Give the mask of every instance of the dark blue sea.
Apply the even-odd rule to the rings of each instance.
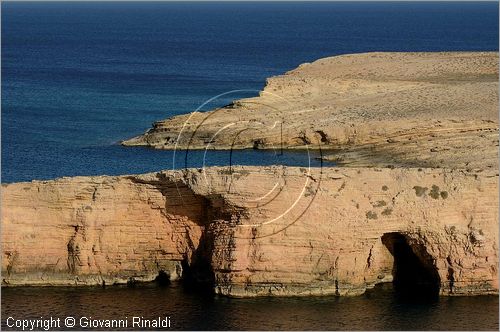
[[[144,132],[154,121],[174,115],[193,111],[211,97],[233,90],[246,90],[250,92],[230,94],[207,105],[202,110],[227,104],[234,99],[254,95],[263,87],[266,78],[292,69],[302,63],[333,55],[373,51],[498,51],[498,2],[384,2],[233,3],[83,2],[76,3],[36,2],[2,2],[1,142],[2,182],[26,181],[77,175],[126,174],[202,165],[204,151],[191,151],[188,165],[174,160],[172,151],[120,147],[119,141]],[[174,285],[166,288],[147,286],[130,289],[125,287],[91,288],[22,288],[2,289],[2,329],[7,329],[6,320],[9,316],[19,319],[46,317],[84,316],[105,319],[136,315],[148,318],[171,315],[172,329],[224,329],[397,330],[401,329],[418,330],[498,330],[498,296],[444,298],[424,303],[401,300],[387,284],[359,297],[233,299],[206,297]],[[257,164],[318,165],[317,153],[258,151],[233,152],[232,163]],[[230,159],[227,151],[208,153],[206,165],[227,165]]]
[[[2,113],[1,124],[2,154],[1,182],[9,182],[56,178],[60,176],[140,173],[185,166],[202,166],[204,151],[191,151],[187,165],[178,157],[174,164],[172,151],[157,151],[145,148],[125,148],[118,145],[119,141],[144,132],[155,121],[174,115],[193,111],[208,99],[231,90],[246,89],[247,93],[233,93],[206,105],[205,110],[228,103],[235,99],[256,94],[263,86],[266,78],[292,69],[302,63],[333,55],[373,51],[451,51],[460,50],[491,51],[498,50],[498,2],[449,2],[427,3],[388,2],[232,3],[85,2],[75,3],[35,2],[2,2],[2,77]],[[318,165],[317,153],[287,152],[280,156],[271,151],[240,151],[233,154],[232,162],[236,164],[265,164]],[[229,163],[229,152],[220,151],[207,154],[206,165],[225,165]]]

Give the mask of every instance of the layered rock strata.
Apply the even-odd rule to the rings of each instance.
[[[162,272],[174,280],[188,273],[209,283],[216,293],[239,297],[267,295],[358,295],[378,283],[392,280],[396,267],[396,245],[391,239],[401,237],[425,269],[435,274],[441,295],[485,294],[498,293],[498,172],[493,170],[404,169],[354,168],[218,167],[115,177],[80,177],[2,185],[2,285],[98,285],[153,280]]]
[[[209,149],[254,148],[259,149],[292,148],[315,148],[330,149],[324,159],[351,166],[381,166],[397,165],[412,167],[498,168],[498,52],[488,52],[390,53],[376,52],[329,57],[305,64],[285,74],[268,79],[265,87],[258,97],[236,100],[231,105],[208,112],[195,112],[156,122],[147,133],[122,142],[126,146],[148,146],[158,149]]]
[[[335,168],[237,167],[208,168],[114,177],[81,177],[2,185],[2,276],[4,285],[87,285],[150,281],[162,275],[172,280],[185,277],[209,285],[218,294],[239,297],[271,295],[357,295],[381,282],[394,280],[395,284],[430,283],[441,295],[468,295],[498,293],[498,52],[455,52],[451,53],[371,53],[333,57],[306,64],[282,76],[271,78],[259,97],[239,100],[228,106],[205,113],[197,112],[157,122],[147,133],[122,143],[130,146],[143,145],[160,149],[319,148],[324,158],[345,166]]]

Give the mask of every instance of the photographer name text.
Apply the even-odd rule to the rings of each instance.
[[[98,319],[91,317],[85,317],[85,316],[77,318],[70,316],[62,318],[50,317],[46,318],[42,317],[33,319],[19,319],[12,317],[6,318],[6,325],[8,328],[25,331],[43,330],[48,331],[54,329],[74,328],[81,329],[104,329],[108,328],[112,329],[123,328],[135,328],[139,329],[154,328],[171,328],[171,321],[169,316],[151,318],[147,318],[135,316],[131,317],[125,317],[122,319]]]

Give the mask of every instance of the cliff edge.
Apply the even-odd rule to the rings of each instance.
[[[376,52],[336,56],[305,64],[283,75],[269,78],[260,96],[238,100],[225,107],[202,113],[196,112],[156,122],[145,134],[121,142],[127,146],[147,146],[157,149],[232,149],[253,148],[257,149],[290,148],[318,148],[329,150],[323,158],[348,166],[377,166],[487,168],[498,168],[498,52],[472,52],[406,53]]]

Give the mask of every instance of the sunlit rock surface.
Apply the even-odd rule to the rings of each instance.
[[[98,285],[153,280],[163,271],[174,281],[188,273],[196,280],[209,285],[219,294],[240,297],[267,295],[356,295],[381,282],[392,281],[395,271],[393,238],[400,236],[425,270],[437,276],[439,292],[444,295],[498,293],[498,172],[494,170],[407,169],[353,168],[215,167],[116,177],[80,177],[2,185],[2,285]]]
[[[196,112],[156,122],[146,133],[121,143],[128,146],[147,146],[158,149],[219,149],[240,148],[273,149],[280,147],[295,149],[328,149],[323,159],[351,166],[377,166],[487,168],[498,169],[498,52],[374,52],[335,56],[304,64],[286,74],[269,78],[258,97],[236,100],[230,105],[207,112]]]
[[[357,295],[378,283],[394,281],[396,287],[419,290],[422,285],[441,295],[469,295],[498,293],[498,52],[448,52],[440,53],[372,53],[337,56],[305,64],[284,75],[270,78],[261,94],[209,112],[188,114],[157,122],[147,133],[121,143],[131,146],[141,145],[160,149],[321,148],[323,160],[336,162],[338,167],[308,168],[282,167],[219,167],[115,177],[80,177],[2,185],[2,276],[4,285],[94,285],[151,281],[162,275],[172,280],[183,278],[209,287],[219,294],[238,297],[277,295]]]

